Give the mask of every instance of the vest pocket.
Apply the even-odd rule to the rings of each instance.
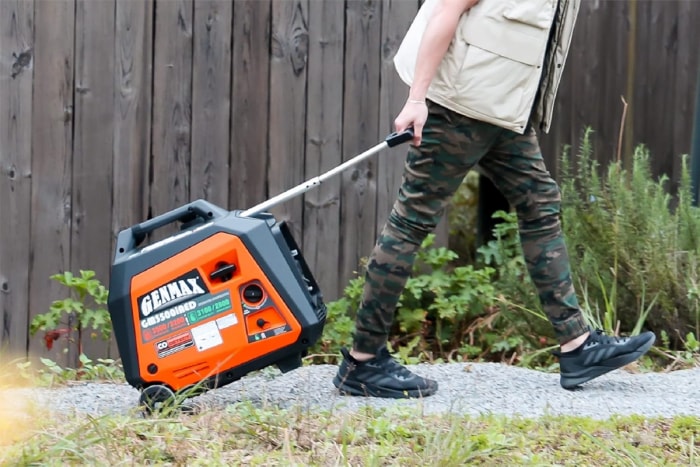
[[[542,29],[547,29],[551,26],[554,16],[557,0],[530,0],[526,1],[518,0],[511,0],[503,13],[504,17],[510,20],[522,23]]]
[[[532,73],[532,67],[514,60],[507,59],[497,54],[470,44],[467,50],[459,73],[454,85],[455,93],[466,107],[487,116],[514,123],[518,122],[528,115],[527,102],[525,102],[525,93],[531,87]]]
[[[501,0],[493,3],[481,2],[476,6],[483,5],[481,9],[473,9],[460,24],[456,41],[466,46],[466,51],[460,57],[461,68],[454,82],[453,90],[458,99],[468,108],[486,116],[515,124],[521,129],[527,124],[541,74],[550,25],[554,12],[551,6],[555,0]]]

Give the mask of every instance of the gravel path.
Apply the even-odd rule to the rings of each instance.
[[[269,369],[246,377],[229,385],[209,392],[197,398],[197,404],[206,408],[219,408],[236,402],[248,400],[260,406],[270,405],[283,408],[298,407],[305,409],[342,411],[359,409],[368,405],[379,408],[420,405],[426,413],[488,414],[517,415],[525,417],[537,417],[545,414],[586,416],[603,419],[615,414],[625,415],[638,414],[652,417],[682,414],[700,416],[700,368],[664,373],[632,374],[619,370],[587,383],[581,390],[565,391],[559,385],[557,375],[493,363],[410,365],[416,373],[439,380],[440,389],[437,394],[422,400],[393,400],[339,396],[331,381],[338,367],[327,365],[307,366],[285,374]],[[97,415],[129,412],[138,404],[139,392],[125,384],[79,383],[62,388],[21,390],[52,409],[63,412],[75,411]]]

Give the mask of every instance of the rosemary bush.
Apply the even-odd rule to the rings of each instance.
[[[700,257],[700,210],[691,204],[690,178],[685,158],[683,158],[681,180],[675,197],[671,194],[667,175],[655,179],[651,174],[648,149],[639,145],[635,150],[630,170],[625,170],[618,162],[611,162],[604,171],[593,158],[591,129],[587,129],[578,152],[573,159],[564,154],[562,165],[563,228],[572,259],[572,267],[579,295],[584,295],[590,314],[612,332],[620,322],[624,331],[629,331],[636,322],[638,329],[644,320],[647,328],[668,333],[674,346],[684,343],[691,332],[697,337],[700,326],[700,305],[698,264]]]

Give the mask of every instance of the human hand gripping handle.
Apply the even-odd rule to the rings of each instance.
[[[386,137],[385,141],[387,144],[387,146],[391,148],[409,141],[413,140],[414,136],[414,132],[412,126],[403,131],[399,131],[392,133]]]
[[[422,139],[422,131],[428,116],[428,109],[425,101],[413,100],[409,99],[395,120],[394,124],[397,133],[403,132],[412,127],[413,133],[412,144],[416,146],[420,146]]]
[[[479,2],[479,0],[441,0],[436,4],[422,37],[417,53],[415,70],[408,99],[394,122],[396,131],[400,132],[411,126],[414,128],[413,145],[420,146],[422,139],[422,132],[428,116],[428,110],[425,99],[431,82],[455,35],[460,17],[467,11]]]

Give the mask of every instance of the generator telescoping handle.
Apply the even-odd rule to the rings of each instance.
[[[239,214],[242,217],[247,217],[267,211],[269,208],[293,198],[312,189],[328,179],[342,172],[348,168],[368,158],[385,149],[400,145],[413,139],[414,135],[413,129],[410,128],[402,132],[395,132],[386,137],[385,141],[362,153],[321,175],[308,180],[301,184],[295,187],[277,195],[270,199],[248,209]]]

